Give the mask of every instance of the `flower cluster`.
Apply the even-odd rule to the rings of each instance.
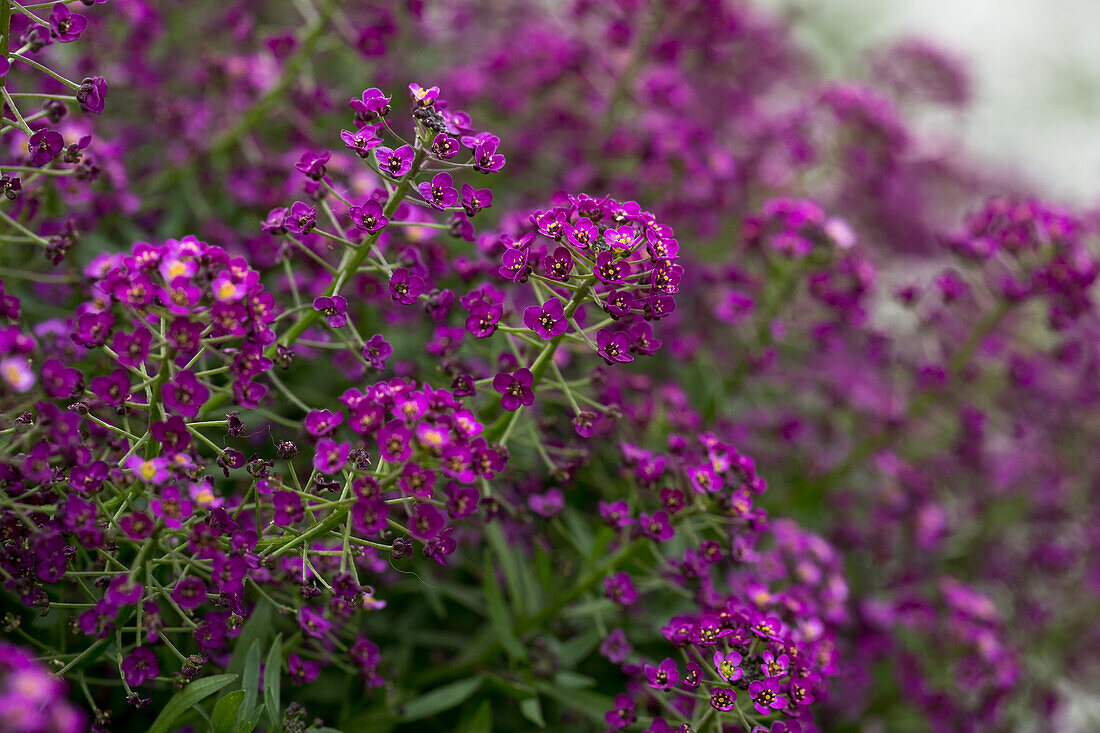
[[[1098,672],[1090,653],[1100,593],[1100,526],[1087,511],[1097,471],[1097,219],[998,176],[910,122],[914,108],[964,114],[970,83],[954,57],[917,40],[872,51],[864,78],[827,81],[786,21],[743,2],[295,2],[289,19],[260,0],[195,6],[117,0],[116,13],[94,12],[96,3],[0,3],[5,156],[0,172],[0,633],[22,647],[0,644],[1,729],[126,731],[212,725],[216,730],[549,729],[804,733],[855,726],[947,731],[1057,728]]]
[[[27,650],[8,643],[0,643],[0,697],[5,711],[0,728],[4,733],[76,733],[84,728],[85,722],[83,715],[65,700],[65,689],[62,683],[50,675],[42,665],[36,662]]]

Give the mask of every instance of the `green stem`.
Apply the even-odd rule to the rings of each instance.
[[[546,343],[529,368],[532,374],[532,389],[537,388],[550,364],[556,351],[568,332],[563,332]],[[564,308],[564,319],[571,319],[576,312],[585,301],[596,279],[595,274],[586,276],[580,284]],[[515,411],[502,415],[485,432],[484,437],[491,443],[496,441],[508,430],[509,425],[513,424],[522,408],[522,406]]]

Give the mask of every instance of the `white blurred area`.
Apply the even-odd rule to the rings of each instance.
[[[765,6],[795,17],[796,36],[823,63],[830,76],[862,77],[866,50],[901,37],[916,36],[930,39],[968,61],[975,100],[955,131],[979,159],[1011,164],[1053,200],[1086,206],[1100,205],[1100,0],[759,0]]]

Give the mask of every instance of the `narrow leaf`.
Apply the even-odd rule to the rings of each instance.
[[[250,719],[255,709],[258,697],[260,668],[260,639],[253,641],[246,657],[242,677],[242,690],[244,694],[243,701],[240,708],[239,720],[246,720]]]
[[[270,635],[273,613],[271,604],[262,598],[256,605],[248,619],[244,624],[234,643],[235,651],[226,670],[230,673],[241,674],[244,669],[247,653],[250,652],[252,643],[258,640],[262,643]]]
[[[484,679],[481,674],[471,678],[458,681],[436,689],[410,701],[403,706],[403,721],[409,721],[418,720],[432,716],[456,706],[468,699],[482,686]]]
[[[512,620],[505,603],[502,590],[496,578],[491,552],[486,551],[483,568],[483,590],[491,625],[496,634],[496,639],[505,650],[508,656],[514,660],[522,659],[525,655],[524,649],[512,633]]]
[[[224,674],[199,679],[190,683],[166,704],[149,729],[149,733],[168,733],[173,723],[192,706],[220,690],[239,677],[235,674]]]
[[[245,690],[237,690],[228,693],[219,700],[215,706],[212,716],[212,725],[214,733],[235,733],[237,717],[245,697]]]
[[[521,701],[519,707],[521,712],[525,718],[533,723],[540,728],[545,728],[545,721],[543,717],[540,699],[536,696]]]
[[[484,700],[479,706],[473,714],[466,719],[460,729],[460,733],[492,733],[492,703],[488,700]]]
[[[274,730],[278,730],[281,725],[281,678],[282,656],[282,635],[278,634],[275,638],[266,658],[264,673],[264,695],[266,711],[270,726]]]
[[[252,733],[256,728],[265,709],[265,704],[261,703],[252,715],[250,719],[243,719],[238,722],[236,727],[234,733]]]

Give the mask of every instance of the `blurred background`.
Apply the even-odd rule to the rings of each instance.
[[[1070,204],[1091,205],[1096,202],[1100,178],[1100,48],[1095,36],[1100,24],[1100,4],[1094,0],[897,0],[888,3],[875,0],[761,0],[760,4],[797,17],[794,34],[815,53],[831,76],[860,77],[868,51],[899,39],[914,36],[930,40],[955,53],[971,72],[973,105],[962,117],[930,122],[961,135],[968,149],[992,161],[1014,160],[1015,172],[1041,185],[1050,196]]]

